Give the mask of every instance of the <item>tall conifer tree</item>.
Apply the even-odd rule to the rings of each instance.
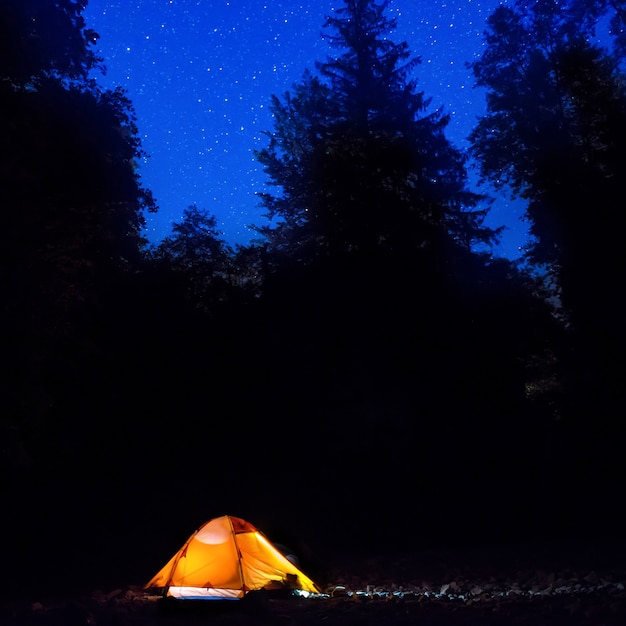
[[[320,76],[307,73],[292,93],[271,102],[276,124],[268,147],[257,154],[273,184],[282,192],[261,196],[270,216],[279,218],[277,229],[260,229],[268,237],[270,250],[287,249],[300,258],[333,257],[354,254],[369,258],[391,255],[412,262],[429,259],[432,267],[440,265],[453,246],[467,248],[478,242],[489,242],[496,233],[483,226],[484,211],[475,210],[480,198],[466,188],[465,158],[446,138],[444,132],[450,118],[440,109],[428,113],[430,103],[411,76],[420,59],[411,57],[406,42],[394,43],[388,36],[396,27],[395,19],[388,15],[388,1],[348,0],[327,19],[328,41],[340,54],[316,65]]]

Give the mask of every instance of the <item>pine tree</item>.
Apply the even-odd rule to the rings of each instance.
[[[471,251],[478,241],[489,242],[494,233],[482,226],[483,213],[475,210],[481,198],[466,189],[465,158],[444,136],[448,118],[442,110],[429,111],[430,103],[410,76],[420,63],[410,57],[406,44],[396,44],[388,37],[396,22],[388,16],[389,3],[369,0],[346,0],[326,23],[337,55],[317,65],[318,75],[308,73],[292,92],[272,101],[275,124],[268,148],[257,154],[277,191],[261,197],[271,216],[277,218],[276,229],[259,229],[266,236],[265,269],[270,275],[255,312],[263,321],[263,374],[268,378],[265,387],[278,383],[282,389],[278,431],[288,431],[293,413],[303,410],[315,420],[315,458],[324,458],[331,472],[353,476],[385,468],[384,473],[399,478],[391,485],[375,481],[355,488],[339,505],[356,511],[372,489],[396,505],[415,482],[434,474],[451,481],[479,456],[485,465],[476,469],[479,482],[493,480],[493,475],[524,478],[528,448],[515,449],[510,437],[511,425],[524,422],[524,443],[532,440],[534,422],[528,418],[525,389],[527,357],[541,352],[552,325],[545,307],[533,297],[523,277],[506,260],[494,261]]]
[[[183,212],[182,220],[173,224],[172,233],[152,250],[152,259],[165,272],[173,272],[175,278],[184,285],[184,297],[196,307],[209,313],[213,306],[226,298],[232,270],[233,252],[220,237],[216,218],[193,204]]]
[[[394,43],[387,36],[395,29],[395,20],[385,14],[389,3],[369,0],[348,0],[325,23],[330,44],[342,52],[317,65],[319,77],[308,72],[292,93],[272,100],[272,111],[276,120],[269,147],[257,154],[272,184],[282,189],[282,193],[261,195],[270,218],[278,217],[278,228],[260,230],[268,238],[270,251],[289,249],[297,258],[338,257],[348,254],[370,259],[380,254],[408,260],[427,259],[433,268],[441,265],[453,246],[468,248],[480,241],[488,243],[497,233],[483,227],[484,211],[474,210],[481,198],[466,188],[465,158],[444,136],[449,117],[440,109],[427,113],[430,104],[411,76],[420,59],[411,57],[406,42]]]

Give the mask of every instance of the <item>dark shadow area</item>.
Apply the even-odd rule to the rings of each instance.
[[[257,155],[279,192],[261,197],[280,225],[248,247],[233,250],[219,239],[215,218],[192,206],[161,245],[149,248],[141,236],[145,213],[156,209],[137,172],[142,153],[132,105],[122,91],[105,91],[86,78],[98,63],[91,51],[95,37],[80,20],[80,2],[5,2],[0,10],[0,34],[15,25],[3,40],[14,52],[0,55],[1,136],[0,203],[6,210],[0,241],[2,268],[0,427],[0,503],[5,541],[2,600],[30,602],[105,589],[140,588],[203,522],[224,514],[243,517],[296,555],[303,571],[323,584],[337,583],[336,566],[344,557],[354,564],[375,556],[472,550],[491,555],[511,547],[576,545],[575,551],[624,554],[623,478],[626,474],[624,400],[623,216],[620,199],[626,140],[623,77],[613,57],[578,40],[570,46],[567,30],[547,29],[564,47],[551,55],[533,28],[521,29],[511,48],[499,49],[513,25],[541,23],[540,7],[501,7],[490,17],[490,52],[473,69],[498,106],[478,126],[471,142],[488,178],[509,169],[513,187],[528,196],[536,244],[520,264],[485,253],[498,234],[482,224],[489,200],[467,190],[466,155],[447,142],[443,111],[425,113],[426,99],[406,73],[414,66],[404,45],[379,38],[389,25],[381,3],[345,3],[372,9],[355,15],[340,13],[327,24],[352,53],[321,65],[321,76],[306,74],[289,98],[272,102],[275,124],[268,147]],[[581,29],[607,4],[567,1],[563,23],[579,13]],[[525,83],[504,72],[521,55],[533,69]],[[62,47],[48,22],[71,34]],[[364,37],[347,40],[355,23]],[[368,64],[353,66],[367,52]]]

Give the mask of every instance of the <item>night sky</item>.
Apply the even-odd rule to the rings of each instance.
[[[170,233],[173,222],[180,220],[184,209],[193,204],[215,216],[224,238],[231,245],[249,243],[255,233],[246,226],[265,222],[257,193],[264,190],[266,178],[252,151],[268,145],[263,132],[273,128],[269,107],[271,94],[282,96],[308,70],[335,53],[322,38],[325,16],[344,4],[340,1],[308,0],[297,2],[250,0],[91,0],[84,14],[88,25],[101,35],[98,48],[108,72],[97,77],[100,84],[109,88],[124,86],[135,108],[144,149],[149,156],[140,168],[143,184],[152,191],[160,210],[157,215],[148,215],[147,237],[154,244]],[[484,92],[473,87],[473,77],[464,64],[480,56],[486,20],[501,0],[391,0],[390,9],[399,26],[390,36],[395,42],[408,41],[412,54],[423,59],[416,72],[419,88],[432,100],[429,111],[441,107],[452,116],[446,135],[457,146],[466,148],[465,140],[484,108]],[[487,225],[508,227],[494,253],[516,259],[526,239],[526,228],[520,218],[524,205],[497,197]]]

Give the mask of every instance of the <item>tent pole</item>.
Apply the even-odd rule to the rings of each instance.
[[[187,549],[189,545],[192,540],[197,534],[202,527],[200,527],[189,537],[183,546],[179,551],[177,557],[174,562],[170,571],[168,578],[164,587],[164,596],[166,596],[168,592],[171,585],[171,582],[180,560],[184,556],[186,556]]]
[[[236,538],[236,533],[230,516],[227,516],[230,527],[233,540],[237,553],[237,560],[242,586],[244,597],[248,590],[244,576],[242,564],[242,556]]]

